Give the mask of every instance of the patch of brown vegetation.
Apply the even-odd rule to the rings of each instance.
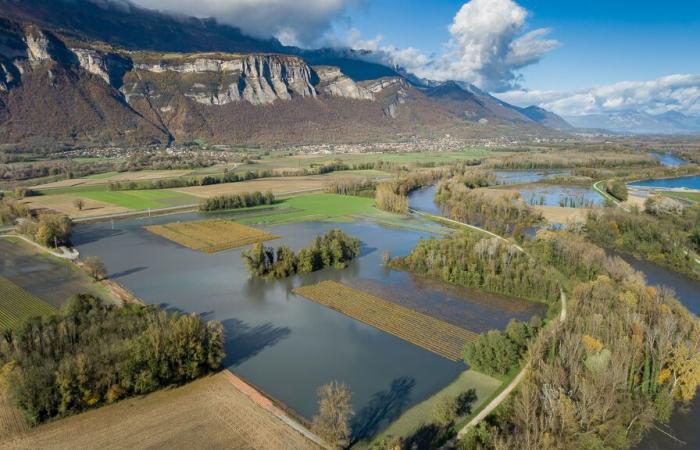
[[[202,220],[196,221],[146,226],[146,230],[186,247],[208,253],[212,253],[278,238],[273,234],[227,220]]]
[[[458,361],[467,342],[477,341],[478,334],[370,294],[333,281],[324,281],[317,284],[296,288],[293,292],[362,322],[372,326],[453,361]]]
[[[180,188],[173,189],[173,190],[198,197],[206,198],[221,195],[233,194],[247,192],[271,192],[276,195],[288,194],[303,191],[320,190],[324,189],[325,181],[319,177],[272,177],[239,182]]]
[[[590,208],[574,208],[555,206],[533,205],[532,208],[540,213],[548,222],[553,223],[566,224],[572,222],[585,221],[586,217],[591,210]]]
[[[200,379],[181,387],[162,390],[140,398],[129,399],[85,413],[43,425],[29,431],[15,430],[14,435],[0,435],[0,449],[32,449],[43,448],[62,449],[91,448],[109,449],[144,448],[189,449],[195,448],[278,449],[315,449],[319,447],[266,408],[258,404],[233,384],[226,370],[215,375]]]
[[[46,195],[30,197],[25,198],[22,202],[28,206],[31,210],[50,210],[67,215],[72,218],[79,218],[122,213],[130,211],[129,209],[119,206],[78,196],[79,195],[61,194],[59,195]],[[78,209],[74,203],[79,197],[83,202],[83,209]]]

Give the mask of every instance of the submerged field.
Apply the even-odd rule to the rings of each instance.
[[[316,302],[426,349],[451,360],[456,361],[461,360],[461,355],[466,343],[476,341],[478,334],[467,330],[361,291],[333,281],[324,281],[317,284],[297,288],[294,292]]]
[[[115,302],[103,286],[95,282],[86,274],[71,262],[48,255],[25,242],[15,238],[0,238],[0,277],[4,277],[36,297],[56,308],[60,308],[68,298],[78,293],[87,293],[100,297],[107,302]]]
[[[17,423],[17,413],[6,409],[0,409],[0,417],[5,417],[9,422],[5,429],[0,425],[0,444],[0,449],[32,449],[45,448],[62,449],[91,448],[159,448],[180,449],[203,448],[280,449],[315,449],[319,447],[243,392],[236,388],[225,371],[176,388],[162,390],[143,397],[124,400],[112,405],[57,421],[29,430]],[[0,408],[4,405],[0,398]]]
[[[151,232],[191,249],[208,253],[212,253],[278,238],[278,236],[228,220],[204,220],[200,221],[180,222],[168,224],[147,226],[146,229]]]
[[[47,315],[57,312],[55,308],[4,277],[0,276],[0,331],[11,330],[18,328],[23,322],[32,317]]]

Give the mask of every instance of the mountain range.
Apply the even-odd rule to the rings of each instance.
[[[141,8],[124,1],[90,0],[0,0],[0,141],[5,148],[34,149],[100,145],[164,145],[196,139],[229,144],[285,144],[402,139],[419,135],[468,137],[550,135],[572,128],[563,118],[537,107],[520,108],[499,100],[468,83],[421,80],[390,67],[370,61],[364,53],[346,49],[307,50],[283,45],[275,39],[258,39],[210,19],[179,17]]]
[[[571,124],[580,128],[609,130],[618,133],[641,134],[700,134],[700,117],[685,115],[676,111],[670,111],[665,113],[654,115],[639,110],[623,110],[607,113],[576,116],[567,116],[566,120]]]

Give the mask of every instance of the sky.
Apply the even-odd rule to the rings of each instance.
[[[655,114],[671,111],[700,116],[700,0],[637,1],[625,0],[421,0],[197,0],[133,0],[143,6],[193,15],[215,17],[220,21],[241,27],[247,33],[265,37],[273,35],[286,44],[306,47],[333,46],[372,50],[372,59],[388,64],[399,65],[421,77],[441,81],[452,79],[470,82],[504,100],[523,106],[536,104],[568,116],[633,109]]]

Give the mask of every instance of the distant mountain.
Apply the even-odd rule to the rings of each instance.
[[[537,106],[533,105],[528,107],[520,109],[520,112],[536,122],[551,128],[564,131],[570,131],[574,129],[573,126],[560,116],[552,112]]]
[[[640,134],[700,134],[700,117],[685,115],[679,112],[671,112],[655,115],[635,110],[624,110],[610,113],[565,117],[567,121],[578,128],[601,129],[619,133]]]
[[[468,120],[484,122],[493,121],[497,123],[537,124],[558,130],[570,130],[574,128],[558,115],[536,106],[522,108],[506,103],[466,82],[449,81],[442,83],[437,83],[423,80],[423,85],[429,85],[425,91],[428,96],[439,101],[454,113],[464,116]]]
[[[131,5],[127,1],[91,0],[0,0],[0,147],[35,149],[101,145],[161,145],[201,138],[210,142],[234,144],[275,144],[361,141],[421,135],[467,137],[541,135],[555,132],[549,127],[558,124],[555,116],[545,111],[534,112],[505,103],[469,84],[455,82],[437,83],[402,74],[399,70],[371,61],[366,53],[345,49],[306,50],[284,46],[274,39],[258,39],[244,35],[239,29],[207,20],[171,16]]]

